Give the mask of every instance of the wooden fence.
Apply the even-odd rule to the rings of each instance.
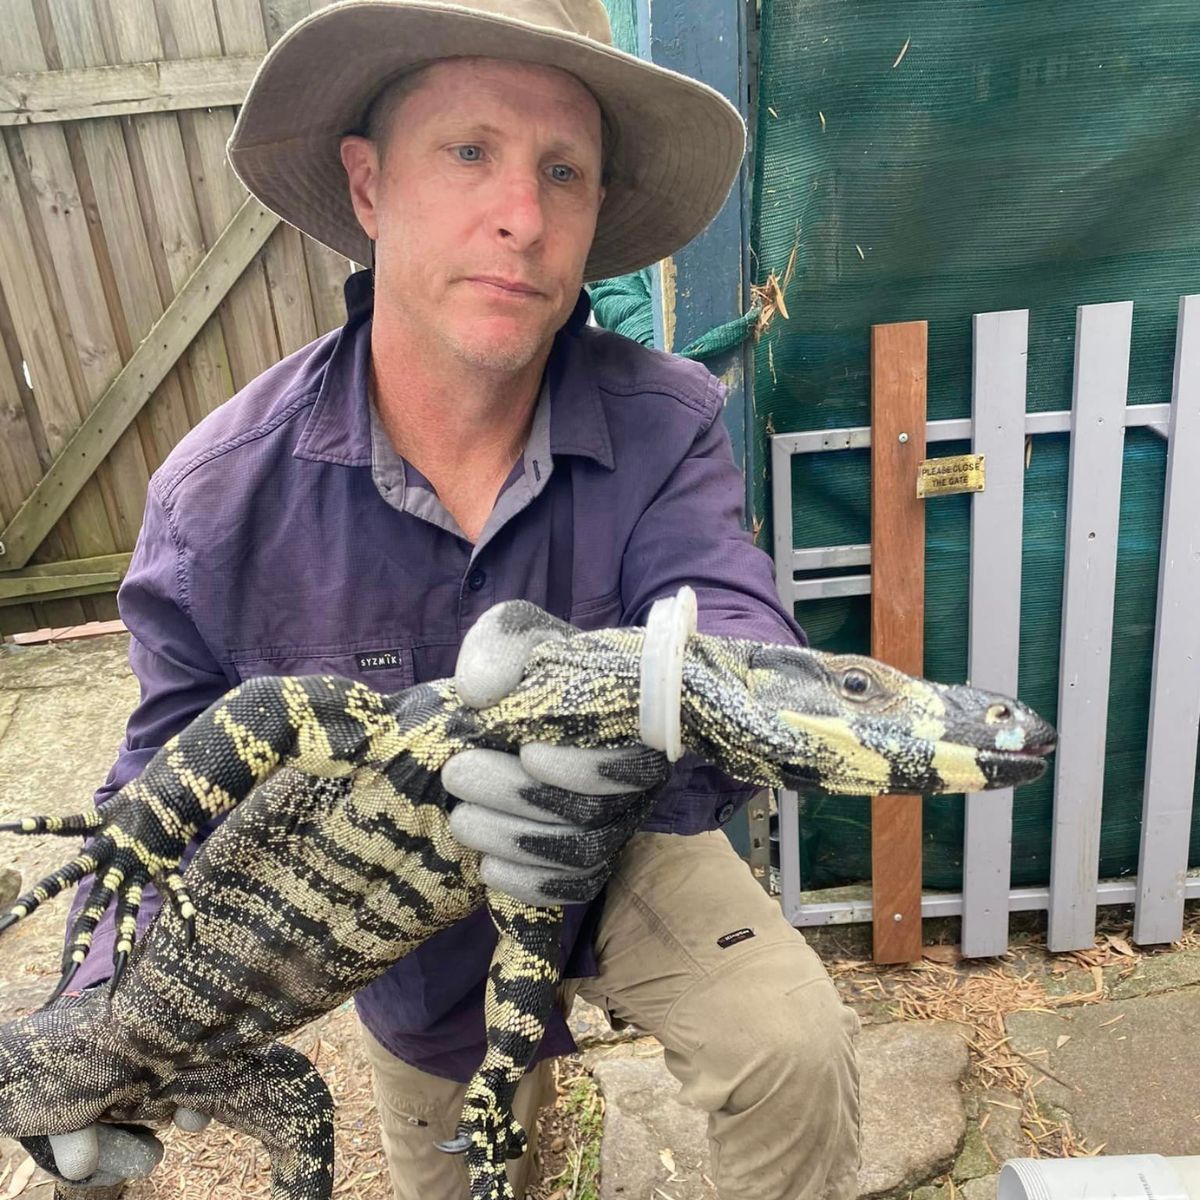
[[[0,573],[0,634],[115,616],[115,593],[139,529],[149,475],[190,427],[260,372],[344,319],[341,286],[351,264],[284,225],[248,197],[226,163],[225,142],[260,57],[288,26],[321,5],[311,0],[5,0],[0,55]]]
[[[1023,481],[1026,436],[1067,432],[1071,435],[1058,718],[1060,745],[1054,761],[1054,813],[1050,886],[1010,889],[1012,791],[967,797],[963,892],[920,895],[919,833],[916,857],[890,863],[882,880],[876,860],[875,902],[801,903],[798,797],[786,792],[780,798],[781,886],[784,911],[794,924],[890,921],[895,876],[914,881],[916,910],[925,916],[962,916],[962,949],[968,957],[1001,954],[1007,945],[1009,911],[1048,910],[1050,950],[1069,950],[1092,946],[1097,904],[1134,903],[1134,939],[1143,945],[1175,940],[1181,933],[1185,898],[1200,897],[1200,873],[1189,872],[1187,863],[1200,713],[1200,623],[1194,613],[1200,578],[1200,295],[1180,301],[1173,392],[1169,403],[1126,406],[1132,303],[1089,305],[1078,309],[1074,396],[1067,412],[1025,412],[1027,311],[981,314],[974,318],[973,417],[927,422],[927,441],[966,440],[986,459],[986,490],[972,495],[968,677],[980,687],[1017,694]],[[1168,438],[1167,463],[1139,863],[1136,879],[1098,880],[1102,797],[1124,430],[1147,425]],[[775,435],[772,440],[776,580],[784,601],[872,592],[872,575],[796,578],[830,568],[877,566],[869,545],[793,548],[791,455],[871,446],[870,427]],[[889,900],[880,912],[881,886]]]

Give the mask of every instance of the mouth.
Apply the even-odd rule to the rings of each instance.
[[[533,298],[541,295],[540,291],[531,285],[522,281],[500,277],[484,276],[468,277],[467,282],[479,285],[489,292],[513,298]]]
[[[1053,741],[1026,747],[1020,750],[988,750],[979,755],[980,766],[989,780],[1003,780],[1006,784],[1027,783],[1039,778],[1048,767],[1047,759],[1054,751],[1057,744]]]

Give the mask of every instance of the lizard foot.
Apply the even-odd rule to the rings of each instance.
[[[505,1160],[519,1158],[525,1151],[528,1141],[525,1131],[511,1114],[510,1105],[504,1102],[488,1084],[477,1079],[468,1090],[460,1123],[453,1139],[438,1143],[438,1148],[448,1153],[465,1153],[470,1185],[471,1200],[514,1200],[514,1194],[508,1181]]]

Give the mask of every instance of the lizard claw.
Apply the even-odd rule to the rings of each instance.
[[[129,958],[129,952],[121,949],[114,957],[114,967],[112,976],[109,983],[109,995],[112,996],[116,989],[125,971]]]
[[[60,997],[67,989],[71,981],[80,968],[81,963],[73,960],[65,969],[46,1003],[51,1004]]]
[[[466,1152],[472,1144],[470,1133],[465,1126],[459,1125],[456,1131],[456,1136],[452,1139],[436,1142],[436,1149],[448,1154],[461,1154]]]

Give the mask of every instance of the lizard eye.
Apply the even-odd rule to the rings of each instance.
[[[843,693],[848,697],[856,700],[865,698],[872,692],[873,680],[869,673],[859,668],[851,668],[844,673],[841,684]]]

